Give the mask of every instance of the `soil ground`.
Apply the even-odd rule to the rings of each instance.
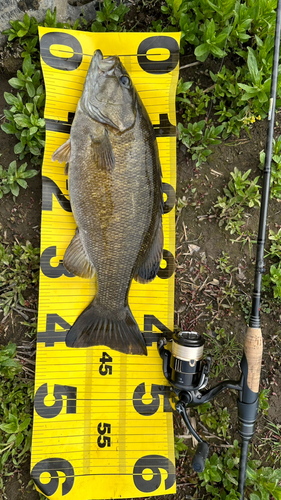
[[[184,146],[178,147],[177,177],[177,198],[185,197],[187,204],[176,217],[176,266],[175,323],[179,328],[206,333],[215,338],[215,328],[222,328],[242,344],[246,327],[245,314],[240,304],[247,306],[252,294],[255,257],[255,244],[251,249],[249,243],[231,242],[235,238],[218,225],[219,216],[212,208],[230,178],[230,173],[236,167],[244,172],[251,168],[251,179],[260,174],[259,163],[259,152],[265,148],[267,125],[265,121],[256,123],[250,128],[251,137],[242,132],[240,139],[232,137],[215,147],[207,162],[196,168],[194,163],[187,154]],[[0,201],[1,233],[7,242],[30,240],[34,246],[39,246],[41,210],[41,180],[39,174],[28,181],[28,189],[21,191],[15,203],[12,196],[6,196]],[[261,388],[270,388],[268,420],[280,424],[281,385],[280,358],[281,308],[270,298],[263,297],[263,303],[270,303],[271,314],[261,311],[262,330],[265,342],[261,380]],[[191,457],[193,452],[190,440],[186,440],[189,449],[177,462],[177,494],[164,497],[168,500],[181,500],[193,497],[195,473],[191,472]],[[16,473],[6,481],[4,498],[8,500],[39,500],[39,494],[27,486],[30,479],[28,459],[20,472]],[[236,408],[236,394],[229,391],[217,398],[216,403],[221,408],[226,406],[231,415],[230,440],[222,441],[210,440],[210,454],[238,438]],[[5,344],[11,341],[21,345],[26,338],[21,316],[14,312],[3,324],[0,317],[1,343]],[[261,457],[263,465],[272,465],[267,459],[266,448],[260,448],[261,437],[265,435],[267,420],[261,413],[258,418],[252,448],[253,458]],[[1,164],[6,167],[16,158],[13,151],[16,139],[0,130],[0,140]],[[14,75],[15,69],[6,64],[0,75],[0,117],[3,121],[3,111],[7,106],[2,95],[6,91],[12,91],[7,80]],[[276,230],[281,225],[281,203],[271,200],[269,206],[268,227]],[[249,209],[246,228],[253,233],[257,233],[259,209]],[[234,367],[227,366],[218,378],[240,378],[237,360],[234,353]],[[229,256],[229,265],[237,269],[230,274],[219,270],[217,261],[225,251]],[[175,435],[181,435],[186,433],[179,419],[175,416]],[[32,290],[25,296],[35,308],[38,290]],[[206,65],[201,65],[195,75],[196,79],[205,78]],[[193,78],[194,73],[185,70],[180,74],[187,80]],[[276,126],[275,138],[281,133],[281,129]],[[219,380],[211,379],[212,385]]]

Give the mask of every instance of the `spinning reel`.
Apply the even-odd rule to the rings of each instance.
[[[204,389],[208,382],[208,378],[211,366],[211,356],[204,357],[204,346],[205,340],[201,335],[193,331],[183,331],[173,335],[173,339],[167,342],[166,339],[161,339],[158,343],[158,350],[160,355],[163,360],[163,371],[165,377],[171,385],[174,393],[178,400],[175,407],[178,412],[182,417],[190,432],[198,442],[197,449],[192,461],[192,466],[195,472],[202,472],[205,467],[205,461],[209,452],[209,446],[207,442],[202,439],[191,425],[186,409],[192,407],[208,402],[225,389],[233,389],[238,391],[240,396],[238,402],[239,432],[243,440],[242,450],[248,448],[248,443],[254,432],[254,424],[256,419],[258,407],[258,397],[255,398],[254,404],[246,404],[242,402],[242,398],[244,377],[243,372],[239,381],[231,380],[225,380],[209,390]],[[240,465],[244,468],[245,464]]]

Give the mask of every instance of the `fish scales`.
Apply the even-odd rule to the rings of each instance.
[[[67,269],[83,277],[91,276],[95,267],[97,280],[97,293],[92,302],[78,318],[68,333],[66,343],[72,347],[86,347],[92,345],[106,345],[121,352],[136,354],[146,354],[145,342],[128,304],[128,295],[133,277],[141,282],[150,282],[156,275],[160,265],[163,249],[162,210],[163,206],[161,171],[158,149],[154,131],[146,111],[118,57],[103,59],[100,51],[96,51],[87,76],[82,96],[79,102],[71,130],[69,147],[69,193],[74,218],[78,229],[64,256],[64,264]],[[53,155],[53,159],[61,159],[61,148]]]

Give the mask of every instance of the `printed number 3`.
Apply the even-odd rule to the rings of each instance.
[[[97,440],[97,443],[100,448],[109,447],[111,446],[111,438],[108,436],[103,435],[106,434],[110,434],[111,432],[111,424],[105,423],[99,423],[97,427],[98,432],[100,435]]]

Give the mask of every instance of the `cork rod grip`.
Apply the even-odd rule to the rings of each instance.
[[[247,384],[250,390],[255,393],[259,393],[259,385],[261,368],[263,348],[263,342],[261,330],[260,328],[254,328],[248,327],[245,338],[244,347],[244,352],[247,360],[248,368]]]

